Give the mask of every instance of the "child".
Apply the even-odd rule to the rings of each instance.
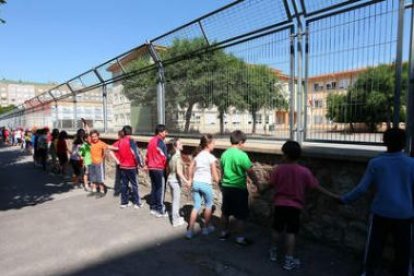
[[[114,189],[114,196],[116,196],[120,195],[121,191],[121,184],[120,169],[119,164],[116,164],[116,171]],[[118,131],[118,141],[117,141],[112,145],[115,147],[119,147],[119,144],[121,140],[125,137],[125,134],[123,130],[119,130],[121,131]],[[116,159],[119,160],[120,156],[118,151],[114,153]]]
[[[105,151],[108,149],[117,150],[117,148],[108,145],[99,139],[99,132],[96,130],[92,130],[90,133],[90,138],[91,150],[90,148],[92,163],[88,167],[90,182],[91,180],[93,192],[100,192],[104,196],[107,192],[107,188],[104,184],[104,177],[105,179],[104,170],[104,165]]]
[[[79,155],[80,155],[82,159],[84,175],[83,174],[84,191],[88,191],[92,188],[89,184],[88,177],[89,173],[88,168],[92,163],[92,160],[90,150],[91,146],[89,142],[89,138],[87,133],[85,133],[83,143],[79,149]]]
[[[66,139],[68,138],[67,132],[66,131],[62,131],[59,133],[56,150],[57,148],[57,155],[59,162],[60,167],[60,171],[64,179],[66,178],[67,169],[68,165],[68,153],[70,154],[67,143]]]
[[[82,158],[80,154],[80,148],[83,144],[83,140],[84,134],[80,135],[79,136],[79,132],[78,132],[73,141],[72,145],[72,149],[70,157],[70,163],[72,167],[72,181],[74,186],[79,186],[80,188],[80,183],[82,182],[81,178],[83,165],[82,164]]]
[[[37,142],[37,150],[38,158],[42,167],[44,171],[46,171],[47,159],[47,151],[48,147],[47,136],[47,129],[41,129],[39,132],[39,136]]]
[[[118,149],[117,155],[120,159],[116,160],[119,165],[120,178],[121,182],[121,202],[120,207],[125,208],[132,205],[137,209],[142,208],[141,200],[139,194],[137,180],[137,174],[138,172],[137,167],[143,167],[143,160],[142,160],[135,142],[131,137],[132,133],[132,129],[130,125],[125,125],[122,130],[125,137],[120,139],[117,147]],[[128,201],[131,197],[131,203]]]
[[[181,153],[183,146],[179,138],[175,138],[170,141],[173,148],[171,152],[171,157],[169,161],[169,174],[167,180],[167,185],[171,187],[172,201],[172,210],[171,214],[172,222],[173,227],[177,227],[185,224],[184,218],[180,216],[179,211],[180,205],[181,191],[181,187],[183,184],[187,186],[189,185],[189,181],[185,175],[185,167],[181,159]]]
[[[270,181],[275,191],[273,199],[274,209],[274,216],[271,247],[269,252],[271,261],[277,261],[277,244],[282,233],[286,231],[286,250],[283,268],[287,270],[291,270],[295,268],[300,264],[299,260],[294,258],[294,252],[296,236],[298,233],[300,225],[300,215],[305,203],[305,190],[308,188],[314,188],[327,195],[335,198],[339,198],[319,185],[318,181],[307,168],[298,164],[297,162],[301,155],[301,148],[298,142],[292,141],[287,141],[282,147],[282,151],[284,155],[284,163],[279,165],[272,171]]]
[[[357,187],[350,192],[341,197],[341,201],[347,204],[356,200],[364,194],[370,187],[374,188],[375,192],[374,198],[371,206],[371,215],[364,262],[364,275],[368,276],[376,274],[380,265],[384,246],[386,242],[388,235],[392,235],[393,239],[394,254],[395,258],[394,263],[394,275],[413,275],[411,264],[411,240],[412,222],[414,215],[413,205],[414,165],[414,159],[407,156],[401,151],[405,148],[406,137],[405,130],[396,128],[386,130],[383,136],[383,140],[387,148],[387,152],[380,155],[370,161],[362,179]]]
[[[214,226],[210,224],[212,214],[213,198],[213,190],[212,186],[214,182],[218,183],[219,178],[216,166],[216,158],[211,153],[214,149],[215,143],[212,135],[206,134],[201,137],[200,144],[194,159],[190,166],[190,179],[188,186],[192,185],[192,192],[194,204],[189,220],[188,229],[185,235],[187,239],[191,239],[194,234],[194,227],[197,216],[201,206],[201,199],[203,198],[205,203],[204,218],[204,226],[202,229],[202,234],[207,235],[215,230]]]
[[[222,230],[219,239],[224,241],[228,239],[230,235],[229,223],[230,216],[234,216],[236,219],[236,234],[237,234],[235,242],[242,246],[247,246],[252,242],[244,236],[244,225],[249,213],[248,199],[249,195],[247,188],[247,173],[252,180],[255,186],[257,183],[257,178],[251,169],[252,164],[247,154],[242,149],[246,140],[246,136],[241,130],[236,130],[231,133],[230,137],[231,147],[222,154],[220,161],[223,175],[222,180],[222,213],[221,220],[223,229]]]
[[[51,167],[52,165],[51,171],[54,173],[60,173],[60,168],[57,153],[57,146],[59,135],[59,130],[57,129],[53,129],[51,135],[51,142],[49,146],[49,152],[51,159]]]

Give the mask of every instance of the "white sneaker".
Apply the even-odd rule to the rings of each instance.
[[[269,249],[269,257],[270,261],[275,262],[277,262],[277,248],[275,247],[273,247]]]
[[[133,208],[134,207],[136,209],[140,209],[144,206],[140,203],[138,204],[134,204]]]
[[[181,217],[179,218],[174,222],[173,223],[173,227],[178,227],[186,224],[185,220]]]
[[[127,208],[128,207],[132,206],[132,203],[130,202],[126,204],[120,204],[120,208],[123,209]]]
[[[284,265],[283,263],[283,268],[286,270],[292,270],[296,268],[301,264],[299,259],[291,257],[286,257],[285,255]]]
[[[209,227],[204,227],[202,230],[202,234],[204,235],[208,235],[213,232],[215,231],[215,227],[211,225],[207,226]]]

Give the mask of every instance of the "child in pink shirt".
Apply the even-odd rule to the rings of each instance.
[[[274,216],[272,236],[272,242],[270,250],[270,257],[271,261],[277,261],[277,244],[282,233],[286,231],[286,250],[283,268],[287,270],[292,270],[301,263],[298,259],[293,258],[296,236],[299,230],[300,222],[300,215],[305,203],[305,193],[307,189],[316,189],[325,194],[338,199],[338,196],[328,191],[319,185],[318,181],[313,175],[309,169],[296,163],[301,155],[301,148],[298,142],[292,141],[287,141],[282,147],[282,151],[284,155],[284,163],[277,166],[271,173],[270,182],[274,189],[275,193],[273,198],[274,212]]]

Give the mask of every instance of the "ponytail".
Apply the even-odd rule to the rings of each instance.
[[[212,135],[210,134],[204,134],[200,139],[200,143],[199,145],[193,154],[194,158],[196,156],[210,144],[213,140],[214,139]]]

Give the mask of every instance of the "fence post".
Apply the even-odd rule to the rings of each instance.
[[[405,0],[399,0],[398,20],[397,39],[397,49],[395,67],[395,81],[394,104],[393,127],[398,127],[400,118],[401,100],[401,94],[402,72],[402,66],[403,44],[404,19],[405,5]]]
[[[149,52],[151,56],[157,65],[158,70],[157,91],[157,116],[158,124],[165,124],[165,81],[164,68],[162,62],[157,53],[151,41],[148,45]]]
[[[294,33],[294,28],[292,25],[291,29],[290,42],[290,80],[289,85],[290,99],[289,103],[290,109],[289,119],[289,123],[290,139],[293,140],[295,135],[294,125],[295,109],[295,53],[294,44],[295,40]]]
[[[407,139],[407,143],[406,152],[411,154],[410,155],[414,157],[414,25],[414,8],[412,5],[411,10],[410,38],[409,69],[409,81],[407,95],[407,110],[406,123]]]
[[[107,133],[108,131],[108,125],[107,108],[107,86],[105,83],[102,87],[103,103],[103,111],[104,129],[104,133]]]

